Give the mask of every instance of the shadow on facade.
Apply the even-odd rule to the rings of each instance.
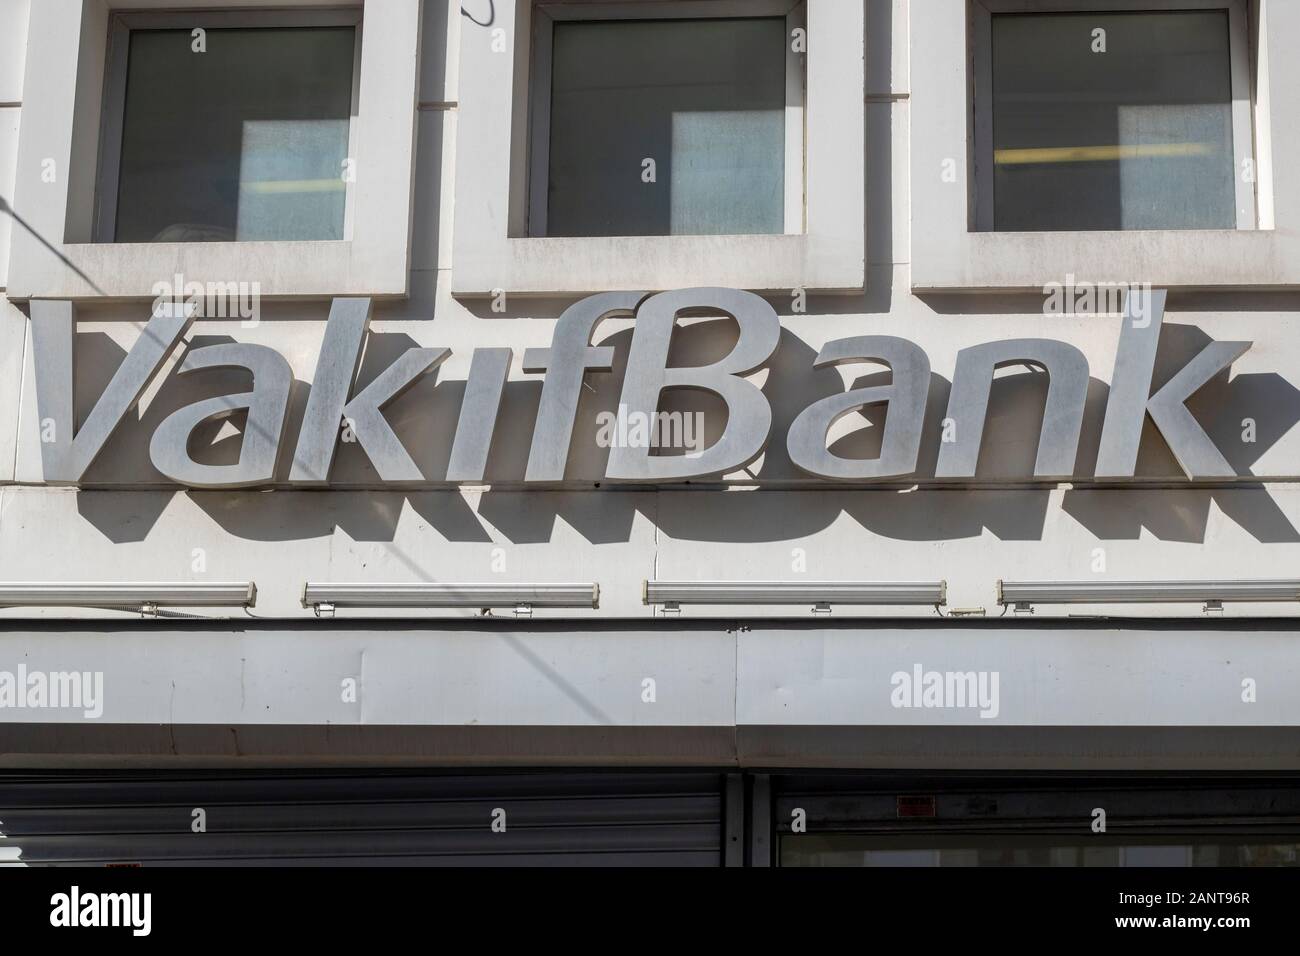
[[[608,453],[594,442],[600,412],[617,408],[631,331],[622,330],[600,341],[617,349],[614,373],[591,376],[578,405],[568,477],[585,487],[544,490],[499,489],[482,492],[476,509],[457,491],[427,487],[376,491],[348,491],[345,487],[381,483],[360,445],[340,442],[333,477],[344,488],[329,492],[185,492],[230,535],[256,541],[286,541],[331,535],[336,528],[357,541],[392,541],[406,501],[421,519],[450,542],[490,542],[488,523],[513,543],[550,541],[559,518],[594,544],[629,541],[638,513],[672,539],[739,543],[784,541],[820,532],[845,515],[880,537],[909,541],[954,540],[990,533],[1001,540],[1042,540],[1052,492],[1036,486],[996,487],[1032,475],[1048,376],[1027,366],[1007,369],[994,382],[975,487],[934,487],[924,494],[893,488],[782,490],[780,483],[803,478],[785,453],[783,435],[802,408],[845,388],[836,369],[812,370],[816,352],[787,329],[762,385],[773,406],[773,441],[749,473],[775,488],[731,494],[692,493],[686,486],[658,489],[615,488],[602,480]],[[1101,540],[1133,540],[1145,530],[1163,541],[1202,542],[1212,503],[1260,542],[1300,542],[1300,534],[1263,486],[1177,487],[1186,482],[1170,450],[1148,421],[1137,466],[1138,478],[1158,484],[1153,488],[1077,487],[1063,492],[1061,509]],[[1240,476],[1249,476],[1257,463],[1300,419],[1300,392],[1278,374],[1242,374],[1229,381],[1226,371],[1196,394],[1188,405]],[[148,439],[167,414],[195,400],[249,388],[247,372],[214,370],[166,380],[138,421],[128,419],[88,476],[90,483],[165,482],[148,464]],[[432,372],[386,409],[387,418],[431,484],[444,477],[465,383],[439,382]],[[488,464],[487,479],[503,485],[523,481],[541,382],[508,383]],[[144,541],[175,491],[93,491],[77,496],[81,515],[113,541]],[[674,340],[670,362],[705,364],[729,352],[736,334],[732,322],[706,320],[685,326]],[[82,417],[123,357],[121,348],[105,334],[78,335],[79,367],[90,372],[77,409]],[[1199,328],[1170,324],[1164,329],[1153,387],[1158,388],[1211,340]],[[948,379],[933,373],[916,480],[933,479],[950,388]],[[1108,390],[1105,382],[1091,379],[1076,469],[1085,476],[1094,470]],[[837,439],[831,449],[847,458],[877,456],[886,408],[864,408],[852,432]],[[217,464],[237,461],[239,418],[198,430],[191,447],[197,459]],[[665,396],[664,410],[701,411],[709,444],[726,428],[725,407],[710,394],[678,389]],[[415,342],[403,333],[375,333],[370,336],[358,378],[358,390]],[[310,385],[295,381],[283,448],[293,449]],[[856,378],[854,388],[886,383],[886,372]],[[277,476],[286,481],[293,453],[283,452]],[[191,348],[230,339],[198,337]],[[1247,419],[1252,420],[1254,442],[1245,440]]]

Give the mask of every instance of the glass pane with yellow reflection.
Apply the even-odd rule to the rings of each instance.
[[[992,17],[992,128],[994,151],[994,228],[999,231],[1229,229],[1236,227],[1229,18],[1226,10],[1139,13],[1071,14],[1003,14]]]
[[[131,34],[114,239],[118,242],[156,242],[343,239],[347,181],[345,176],[352,102],[355,32],[353,27],[209,29],[199,51],[189,29],[136,30]]]

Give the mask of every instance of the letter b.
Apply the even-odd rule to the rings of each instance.
[[[608,479],[635,481],[675,480],[723,473],[748,465],[763,451],[773,419],[770,406],[759,388],[741,377],[763,365],[775,351],[780,337],[780,321],[770,305],[754,293],[720,288],[697,288],[661,293],[648,299],[638,311],[620,404],[627,407],[629,420],[654,420],[663,390],[671,388],[688,388],[713,392],[722,398],[728,407],[728,422],[722,435],[712,446],[695,456],[651,456],[649,447],[612,447],[605,474]],[[686,309],[717,309],[733,318],[739,326],[739,339],[730,354],[714,364],[699,367],[667,368],[669,346],[677,315]]]

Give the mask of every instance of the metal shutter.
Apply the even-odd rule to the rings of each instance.
[[[722,859],[723,775],[706,773],[501,772],[468,775],[427,772],[86,772],[0,773],[0,848],[26,865],[225,865],[254,863],[308,865],[622,865],[719,866]],[[506,810],[506,832],[493,833],[490,826],[494,808]],[[206,810],[206,833],[191,832],[194,808]]]

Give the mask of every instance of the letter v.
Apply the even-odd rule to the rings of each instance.
[[[188,303],[180,310],[168,309],[153,315],[93,407],[81,429],[74,435],[74,396],[73,351],[75,324],[71,301],[33,300],[31,304],[31,328],[43,475],[47,484],[76,485],[132,408],[194,320],[195,304]],[[52,425],[52,434],[47,432],[46,425]]]

